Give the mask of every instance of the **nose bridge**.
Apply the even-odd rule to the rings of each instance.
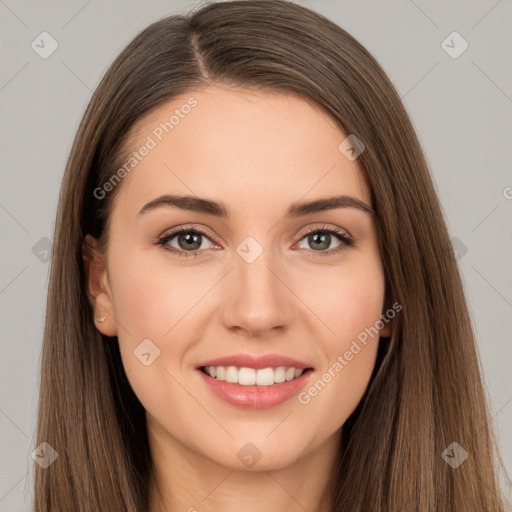
[[[274,266],[275,258],[272,257],[271,250],[265,250],[252,261],[246,261],[243,257],[239,257],[235,265],[236,273],[244,296],[249,297],[253,300],[265,299],[264,303],[269,303],[279,292],[274,273],[270,270]]]
[[[230,299],[225,305],[225,321],[232,326],[237,326],[248,331],[265,331],[276,327],[285,325],[290,321],[289,292],[278,275],[280,266],[277,260],[278,256],[269,244],[271,237],[264,237],[260,235],[261,242],[250,236],[246,237],[236,248],[236,253],[234,257],[234,270],[231,277],[236,281],[230,283],[233,288],[229,294]]]

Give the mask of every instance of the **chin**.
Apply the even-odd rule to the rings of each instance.
[[[209,458],[214,462],[232,470],[239,471],[274,471],[282,469],[292,465],[301,457],[301,453],[298,453],[297,446],[304,447],[306,443],[288,438],[287,446],[283,446],[283,440],[278,437],[271,441],[264,438],[260,439],[257,435],[253,436],[245,434],[242,439],[235,439],[228,442],[218,444],[219,453],[205,453],[204,455]]]

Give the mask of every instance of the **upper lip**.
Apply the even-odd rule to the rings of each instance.
[[[271,367],[276,368],[281,366],[299,369],[313,368],[308,364],[289,357],[273,353],[260,355],[259,356],[245,353],[241,353],[222,357],[206,361],[198,365],[197,369],[206,366],[228,366],[245,367],[257,369],[261,369]]]

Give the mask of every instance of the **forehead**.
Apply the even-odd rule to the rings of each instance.
[[[294,95],[210,86],[202,90],[185,93],[159,106],[132,127],[128,151],[137,153],[122,182],[117,200],[132,215],[141,208],[143,203],[165,193],[195,195],[229,202],[234,212],[238,209],[260,211],[271,204],[294,202],[301,198],[312,198],[338,194],[352,195],[370,205],[370,195],[357,161],[350,161],[339,149],[340,143],[347,137],[330,116],[312,102]]]

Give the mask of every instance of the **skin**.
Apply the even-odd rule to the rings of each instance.
[[[321,109],[296,96],[210,87],[172,99],[133,125],[133,151],[137,150],[160,122],[193,95],[199,103],[119,184],[111,215],[111,237],[104,255],[95,253],[96,241],[88,234],[85,258],[89,292],[96,316],[107,317],[95,326],[106,336],[118,336],[123,364],[131,385],[146,411],[148,432],[158,487],[152,483],[150,512],[163,510],[284,511],[315,510],[339,447],[341,427],[362,398],[376,360],[378,337],[370,338],[366,346],[305,406],[294,397],[271,409],[249,410],[232,406],[209,392],[195,368],[202,360],[243,352],[257,355],[273,352],[298,359],[315,368],[305,387],[312,385],[341,356],[364,329],[376,324],[384,310],[385,284],[374,216],[354,208],[339,208],[288,220],[282,217],[291,203],[348,194],[371,206],[370,194],[356,160],[350,162],[337,148],[346,136]],[[165,193],[194,195],[223,202],[233,214],[229,219],[164,206],[138,215],[144,205]],[[173,255],[154,241],[181,226],[204,230],[198,257]],[[323,246],[303,233],[307,228],[337,228],[354,239],[354,246],[344,246],[333,234]],[[133,354],[136,347],[147,337],[160,349],[160,356],[147,367]],[[235,250],[250,235],[262,246],[263,253],[249,265]],[[250,441],[261,452],[261,459],[249,469],[236,455]],[[186,253],[187,245],[176,236],[168,244]],[[384,337],[390,335],[390,322],[379,332]]]

